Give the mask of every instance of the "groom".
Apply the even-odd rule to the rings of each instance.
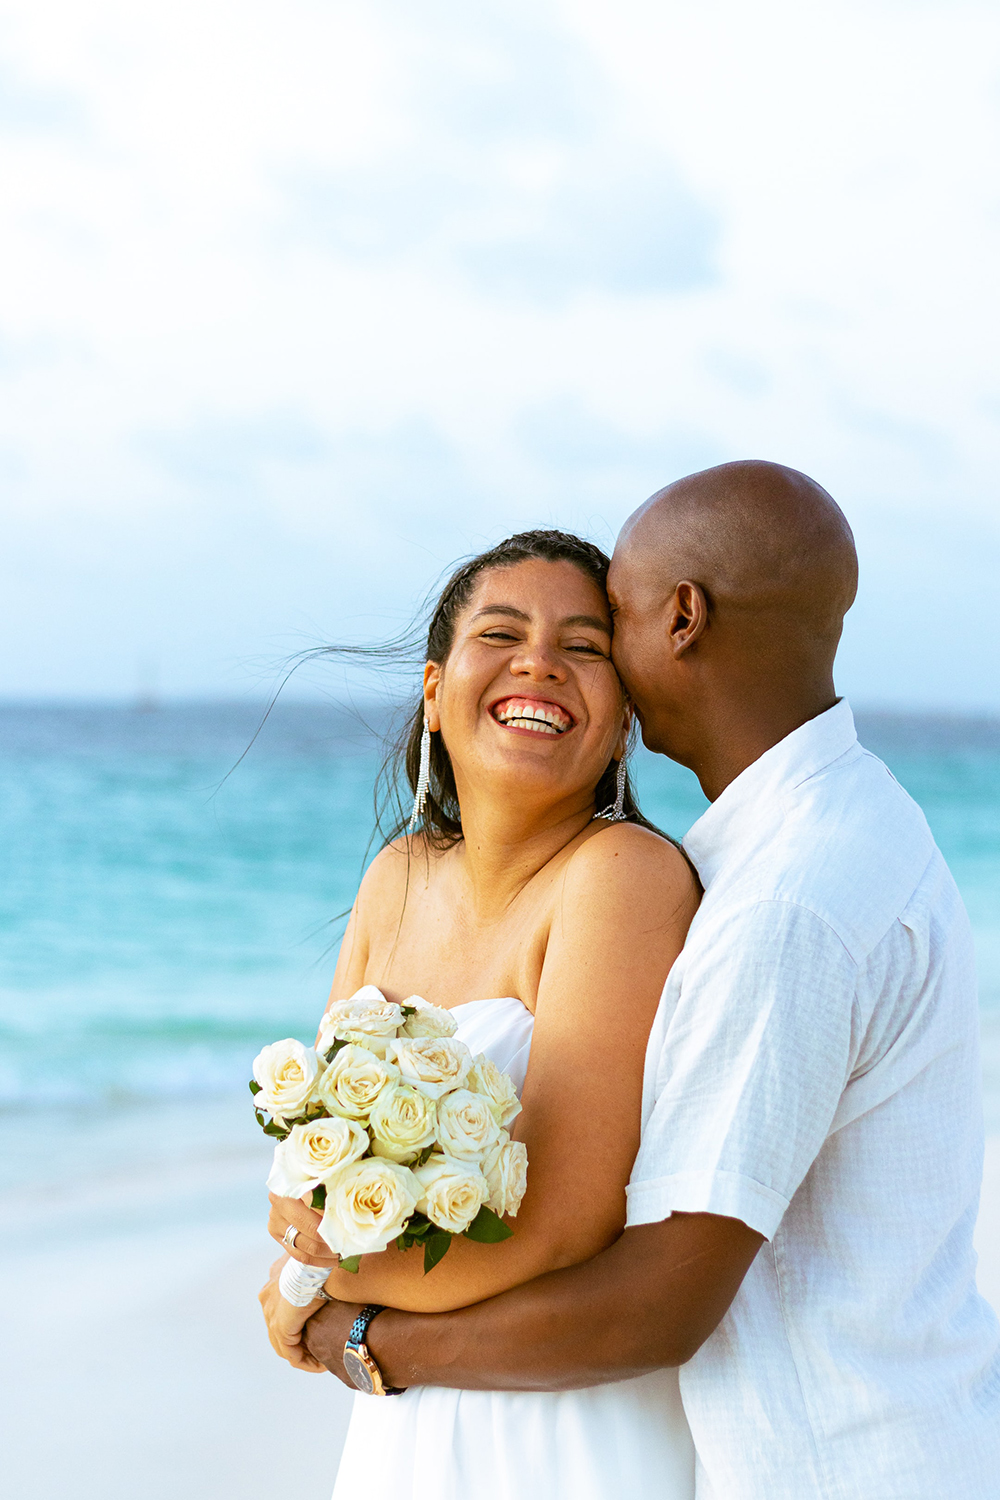
[[[553,1273],[476,1306],[440,1315],[382,1313],[369,1328],[366,1345],[388,1384],[532,1390],[589,1386],[676,1364],[698,1456],[698,1500],[989,1500],[1000,1485],[1000,1331],[975,1289],[973,1241],[982,1159],[975,990],[970,933],[961,900],[920,812],[879,761],[858,746],[849,705],[836,697],[831,671],[845,613],[855,597],[856,559],[850,528],[829,495],[805,476],[775,464],[744,461],[699,473],[661,490],[625,524],[608,578],[615,619],[614,659],[636,706],[646,746],[693,769],[712,804],[684,841],[706,893],[666,985],[647,1054],[642,1141],[628,1190],[628,1226],[619,1241],[587,1263]],[[357,1308],[332,1303],[307,1324],[307,1348],[343,1379],[343,1347]]]

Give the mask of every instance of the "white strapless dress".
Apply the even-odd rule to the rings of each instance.
[[[677,1371],[665,1370],[635,1379],[582,1390],[551,1393],[482,1392],[426,1387],[389,1399],[357,1394],[332,1500],[502,1500],[619,1500],[623,1496],[661,1500],[694,1500],[694,1447],[680,1400]],[[459,1035],[474,1053],[484,1052],[522,1087],[527,1067],[533,1018],[518,999],[501,998],[473,1001],[455,1008]]]

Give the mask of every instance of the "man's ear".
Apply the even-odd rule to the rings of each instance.
[[[668,641],[675,658],[679,657],[702,636],[708,624],[708,605],[705,594],[700,585],[689,580],[680,580],[668,605],[667,620],[667,631]]]
[[[427,662],[425,666],[423,683],[424,703],[424,712],[431,731],[436,732],[440,730],[440,716],[437,703],[437,695],[441,680],[441,665],[434,662]]]

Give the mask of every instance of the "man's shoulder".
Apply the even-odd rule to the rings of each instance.
[[[833,930],[855,962],[862,962],[912,901],[931,868],[944,866],[923,813],[879,759],[857,746],[854,752],[800,783],[786,789],[768,817],[761,817],[760,835],[744,859],[729,866],[717,892],[710,887],[706,899],[717,898],[721,904],[788,903],[809,912]]]

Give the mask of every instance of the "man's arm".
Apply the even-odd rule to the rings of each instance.
[[[550,1273],[474,1306],[447,1313],[411,1314],[388,1310],[372,1322],[366,1342],[389,1384],[400,1386],[431,1385],[466,1389],[549,1390],[578,1388],[611,1382],[687,1362],[718,1325],[732,1301],[764,1238],[736,1219],[699,1213],[673,1215],[664,1221],[629,1228],[612,1246],[583,1264]],[[304,1331],[307,1350],[347,1383],[342,1364],[343,1345],[357,1309],[353,1304],[333,1303],[311,1318]]]

